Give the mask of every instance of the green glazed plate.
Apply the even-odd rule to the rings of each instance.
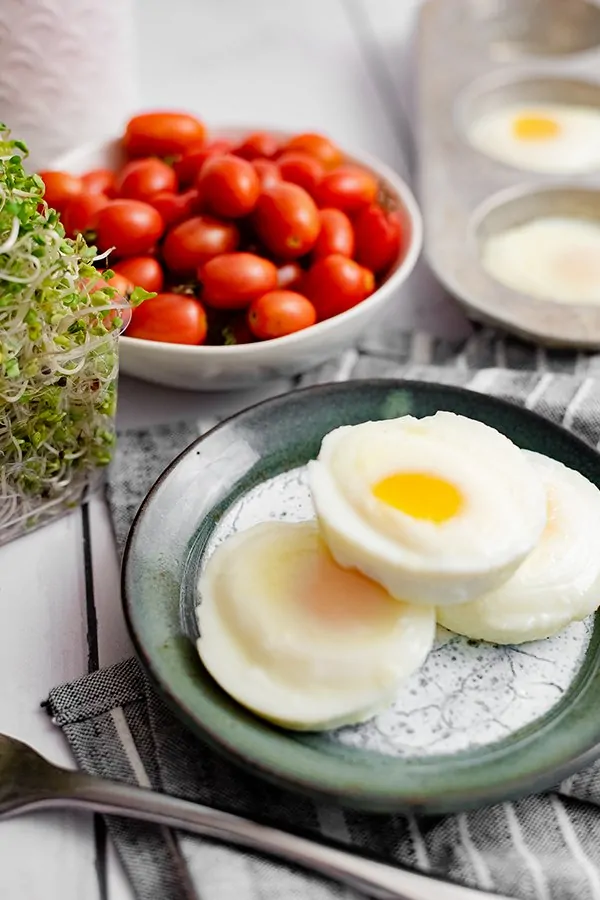
[[[262,721],[230,699],[207,674],[196,653],[196,586],[199,573],[215,545],[231,533],[266,519],[300,520],[313,516],[303,468],[317,453],[323,436],[337,426],[410,414],[421,417],[443,409],[476,418],[498,429],[524,448],[544,453],[576,469],[600,487],[600,456],[574,436],[527,410],[464,389],[407,381],[377,380],[330,384],[302,390],[260,404],[228,420],[190,446],[159,478],[144,502],[130,531],[123,568],[123,598],[129,628],[142,664],[170,706],[197,735],[232,760],[279,785],[348,806],[376,811],[446,812],[513,798],[552,786],[600,756],[600,629],[598,616],[572,625],[555,638],[509,648],[471,641],[441,630],[426,665],[401,688],[395,704],[371,722],[320,734],[288,732]]]

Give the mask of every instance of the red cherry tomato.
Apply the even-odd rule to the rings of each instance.
[[[301,266],[296,262],[289,262],[278,268],[278,288],[301,292],[301,286],[305,273]]]
[[[222,221],[211,216],[201,215],[183,221],[168,233],[163,245],[163,258],[170,271],[179,276],[193,276],[199,267],[212,258],[221,254],[229,254],[237,249],[240,239],[239,231],[235,224]]]
[[[96,230],[99,211],[109,202],[108,198],[103,194],[83,192],[75,196],[67,205],[61,217],[67,236],[73,237],[77,234]]]
[[[246,307],[257,297],[275,288],[277,284],[277,270],[274,264],[270,261],[250,253],[232,253],[216,256],[207,262],[199,271],[199,277],[204,287],[203,297],[209,305],[222,309],[238,309]]]
[[[132,257],[117,263],[114,267],[114,271],[119,275],[126,279],[134,286],[142,287],[144,290],[157,293],[162,290],[164,282],[164,276],[162,268],[159,262],[155,258],[147,256],[142,256],[138,257]]]
[[[97,169],[88,172],[81,176],[84,191],[88,193],[99,194],[104,194],[110,198],[114,196],[115,188],[115,173],[107,169]]]
[[[291,182],[303,188],[312,196],[325,173],[325,169],[320,161],[306,153],[294,152],[285,152],[277,161],[280,173],[284,181]]]
[[[253,160],[252,164],[259,177],[262,191],[268,188],[281,181],[281,175],[278,166],[273,162],[263,158]]]
[[[321,224],[319,235],[312,251],[312,255],[314,260],[334,254],[340,254],[350,258],[354,255],[355,241],[353,228],[350,219],[341,210],[329,208],[319,210],[319,216]]]
[[[318,236],[320,225],[317,207],[308,193],[300,187],[290,183],[282,182],[264,191],[259,198],[254,215],[255,228],[259,237],[269,251],[282,259],[292,259],[302,256],[312,248]]]
[[[137,200],[119,199],[110,201],[98,212],[97,237],[98,248],[103,251],[115,247],[115,255],[120,257],[146,254],[161,236],[164,229],[164,223],[156,209],[148,204]]]
[[[253,210],[260,193],[260,182],[257,174],[251,163],[232,155],[210,157],[204,164],[197,182],[202,203],[215,215],[231,218],[243,217]]]
[[[372,174],[356,166],[343,166],[327,174],[320,183],[317,192],[317,201],[321,207],[334,207],[351,214],[374,202],[378,191],[377,181]]]
[[[158,211],[167,227],[174,225],[184,220],[193,214],[197,209],[199,202],[199,192],[193,188],[183,193],[179,194],[168,191],[157,193],[148,202]]]
[[[340,165],[343,161],[343,155],[340,149],[329,139],[321,135],[313,133],[303,133],[292,137],[283,148],[283,152],[300,152],[305,153],[318,160],[326,170],[330,170]]]
[[[116,178],[116,190],[121,197],[149,202],[154,195],[160,192],[167,191],[173,192],[177,190],[177,179],[173,168],[157,158],[136,159],[126,164]]]
[[[132,311],[131,322],[126,332],[127,337],[163,342],[194,345],[202,344],[206,338],[207,328],[206,312],[198,300],[187,295],[163,293],[146,301]]]
[[[279,149],[279,143],[275,137],[268,132],[262,132],[250,133],[234,150],[235,155],[248,160],[253,160],[260,157],[267,158],[275,156]]]
[[[402,238],[402,226],[396,213],[384,211],[380,206],[371,206],[361,211],[356,217],[354,224],[356,243],[356,260],[374,272],[379,273],[389,268],[396,260],[400,253]]]
[[[306,294],[315,306],[319,320],[326,319],[346,311],[364,300],[374,289],[374,274],[352,260],[339,254],[334,254],[317,261],[309,271],[304,284]]]
[[[296,292],[285,290],[275,290],[262,295],[253,301],[249,308],[247,316],[248,324],[253,334],[263,340],[281,337],[314,325],[316,321],[316,312],[312,303],[304,296]]]
[[[185,154],[175,161],[173,167],[180,185],[185,187],[190,185],[195,181],[207,159],[212,156],[216,156],[228,154],[232,151],[233,145],[228,140],[215,140],[207,144],[191,147]]]
[[[64,210],[69,202],[83,190],[83,183],[81,178],[64,172],[49,170],[38,173],[45,184],[44,198],[49,207],[56,210],[60,213]]]
[[[166,157],[179,155],[185,152],[188,147],[202,143],[206,136],[206,129],[202,122],[195,117],[187,114],[172,112],[150,112],[135,116],[128,122],[123,140],[124,149],[131,157],[150,156]]]

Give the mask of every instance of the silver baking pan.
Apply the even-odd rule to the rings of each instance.
[[[577,175],[561,175],[524,171],[477,150],[468,139],[469,126],[484,113],[514,103],[563,103],[600,108],[600,3],[583,0],[428,0],[422,9],[419,27],[418,141],[420,157],[420,194],[425,223],[425,252],[436,275],[464,306],[471,318],[496,325],[545,345],[600,348],[600,295],[597,304],[574,304],[533,297],[507,287],[487,273],[481,262],[481,247],[489,236],[542,216],[588,217],[600,223],[600,168]]]

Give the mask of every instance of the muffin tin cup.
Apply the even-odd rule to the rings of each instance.
[[[420,196],[425,222],[425,252],[433,271],[462,304],[470,317],[547,345],[595,349],[600,348],[600,304],[574,304],[538,298],[507,288],[485,272],[480,257],[482,239],[491,234],[548,215],[591,219],[600,224],[600,169],[567,175],[531,172],[495,159],[472,146],[466,134],[469,124],[487,111],[517,102],[570,104],[600,108],[600,4],[574,0],[492,0],[429,0],[422,10],[419,32],[419,92]]]

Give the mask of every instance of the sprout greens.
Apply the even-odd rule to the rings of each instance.
[[[8,128],[0,124],[0,544],[77,504],[110,460],[114,441],[117,364],[117,338],[131,307],[149,295],[137,288],[127,301],[106,283],[112,272],[99,273],[93,264],[101,259],[82,237],[67,240],[58,214],[43,201],[44,184],[38,176],[25,173],[22,159],[28,154],[24,143],[10,139]]]

